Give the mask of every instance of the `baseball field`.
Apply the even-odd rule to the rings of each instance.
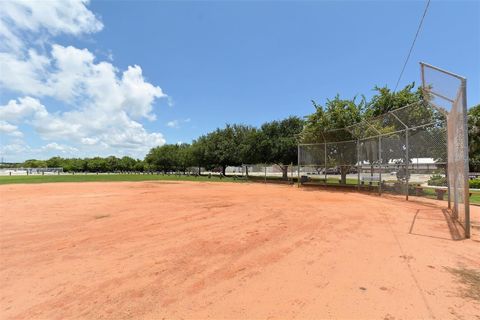
[[[29,184],[6,184],[1,186],[0,314],[2,319],[235,319],[241,318],[258,319],[285,318],[311,319],[328,318],[399,319],[480,319],[480,243],[473,240],[462,240],[460,227],[451,221],[443,205],[428,199],[417,199],[407,202],[400,198],[347,192],[250,183],[166,181],[98,182]]]

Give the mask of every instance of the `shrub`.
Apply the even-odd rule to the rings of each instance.
[[[476,179],[470,180],[469,183],[469,187],[472,188],[476,189],[480,189],[480,179],[478,178]]]
[[[446,177],[439,175],[432,175],[428,181],[428,185],[433,186],[446,186],[447,184],[447,182]]]

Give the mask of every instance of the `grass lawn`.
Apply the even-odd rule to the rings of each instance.
[[[480,193],[473,193],[470,197],[470,202],[471,204],[480,205]],[[436,199],[436,194],[434,190],[435,189],[424,188],[423,190],[425,194],[426,197],[429,198]],[[444,197],[445,200],[448,200],[448,194],[446,193]]]
[[[173,181],[192,181],[239,182],[243,180],[233,179],[235,178],[228,177],[220,179],[218,176],[213,176],[209,179],[208,176],[188,176],[178,175],[134,174],[87,174],[89,175],[81,174],[77,174],[73,175],[69,174],[67,175],[43,175],[0,176],[0,184],[16,184],[39,183],[71,182],[102,182],[125,181]]]
[[[0,184],[19,184],[42,183],[69,182],[102,182],[125,181],[191,181],[214,182],[241,182],[246,181],[243,179],[236,179],[232,177],[221,178],[213,174],[210,179],[208,176],[196,176],[144,174],[87,174],[77,174],[73,175],[69,174],[67,175],[34,175],[4,176],[0,176]],[[470,198],[470,204],[480,205],[480,193],[475,193]],[[424,188],[425,197],[436,199],[436,195],[433,189]],[[327,183],[332,185],[339,184],[338,178],[328,178]],[[357,180],[355,179],[347,179],[347,185],[357,185]],[[268,180],[281,180],[281,177],[268,177]],[[254,180],[263,180],[263,177],[250,177]],[[447,199],[447,195],[445,195],[445,199]]]

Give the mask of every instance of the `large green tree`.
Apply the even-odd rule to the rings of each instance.
[[[151,149],[145,158],[145,162],[154,170],[160,170],[165,172],[174,171],[186,172],[189,167],[195,165],[194,159],[191,146],[188,144],[167,144],[165,145],[156,147]]]
[[[468,126],[469,148],[469,160],[470,158],[469,164],[471,172],[480,172],[480,104],[479,104],[469,109],[468,114]]]
[[[145,162],[149,165],[155,170],[159,170],[165,172],[165,173],[171,171],[175,170],[178,160],[178,145],[170,144],[164,144],[166,145],[159,146],[151,149],[145,158]]]
[[[205,136],[202,140],[203,156],[206,162],[212,165],[218,166],[222,168],[222,172],[225,176],[226,166],[237,166],[246,163],[250,163],[250,155],[252,154],[251,145],[252,140],[251,137],[256,134],[256,129],[250,126],[236,124],[232,125],[227,125],[221,129],[219,128]]]
[[[89,158],[85,159],[86,163],[86,167],[88,171],[93,172],[106,172],[108,167],[107,166],[107,162],[105,158],[99,157],[95,157],[93,158]]]
[[[190,166],[191,167],[195,165],[194,159],[192,151],[192,146],[189,144],[184,143],[178,145],[177,154],[177,161],[176,166],[179,171],[186,173],[186,172]]]
[[[43,168],[47,167],[47,165],[46,161],[42,160],[30,159],[24,162],[22,166],[28,168]]]
[[[411,83],[399,91],[394,92],[386,87],[374,87],[376,93],[372,98],[365,111],[365,117],[369,122],[377,131],[386,134],[393,133],[382,138],[387,143],[397,147],[389,148],[384,148],[382,155],[382,162],[387,163],[392,159],[404,161],[405,153],[403,146],[406,148],[405,125],[412,128],[424,126],[416,130],[409,130],[409,158],[432,158],[438,161],[446,161],[446,144],[445,127],[441,122],[445,123],[445,116],[440,112],[424,101],[424,91],[419,87],[415,89],[415,83]],[[393,111],[394,115],[389,115],[384,117],[385,113]],[[413,107],[404,107],[411,105]]]
[[[123,156],[119,161],[119,170],[124,171],[133,171],[135,166],[136,160],[128,156]]]
[[[288,170],[288,164],[297,162],[297,144],[296,135],[302,132],[304,123],[302,119],[292,116],[283,120],[268,122],[263,124],[255,137],[256,141],[252,141],[253,144],[252,149],[253,153],[252,158],[260,162],[274,164],[278,165],[281,169],[283,174],[283,178],[287,180]],[[257,159],[253,158],[256,155]]]
[[[370,118],[385,114],[386,113],[423,100],[423,91],[419,86],[416,90],[414,82],[402,88],[402,90],[395,92],[385,86],[384,87],[374,86],[375,95],[371,98],[365,111],[365,117]]]
[[[357,98],[349,99],[342,99],[337,95],[333,100],[327,100],[324,106],[312,101],[315,111],[314,113],[306,117],[305,125],[301,135],[301,141],[305,143],[347,141],[355,139],[350,131],[344,129],[361,121],[366,107],[366,101],[363,97],[357,102]],[[346,184],[346,176],[351,166],[355,165],[357,161],[357,157],[356,148],[350,144],[342,143],[328,145],[327,156],[328,165],[338,166],[341,174],[341,183]]]
[[[192,165],[194,165],[198,167],[198,173],[200,176],[201,172],[201,168],[203,167],[208,168],[211,164],[211,159],[208,158],[209,156],[207,152],[207,144],[208,140],[206,135],[203,135],[198,138],[194,140],[191,146],[191,151],[190,151],[192,159]]]

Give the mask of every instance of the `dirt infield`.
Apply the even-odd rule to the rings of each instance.
[[[120,183],[70,183],[0,186],[1,233],[0,238],[0,319],[221,319],[318,318],[412,319],[416,318],[457,319],[480,319],[480,242],[460,240],[446,213],[433,201],[423,203],[361,194],[274,185],[239,183],[150,182]]]

